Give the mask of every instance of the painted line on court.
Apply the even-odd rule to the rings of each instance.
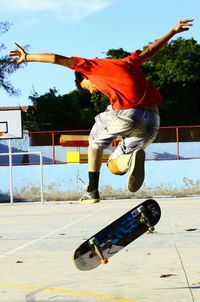
[[[106,207],[101,208],[103,209],[98,210],[86,215],[86,216],[80,218],[68,224],[58,228],[42,236],[41,237],[27,243],[20,246],[1,255],[0,254],[0,259],[12,254],[16,253],[16,252],[21,250],[42,240],[62,230],[76,224],[77,223],[88,218],[89,217],[98,213],[104,210]]]
[[[93,293],[86,292],[68,289],[56,288],[48,287],[50,288],[41,288],[36,286],[30,285],[9,284],[2,284],[4,283],[0,284],[0,288],[18,289],[27,290],[37,291],[37,293],[44,291],[58,294],[61,294],[65,296],[72,296],[88,298],[102,300],[112,302],[112,301],[123,302],[140,302],[138,301],[117,296],[106,295]],[[29,293],[29,297],[31,294],[32,293]]]

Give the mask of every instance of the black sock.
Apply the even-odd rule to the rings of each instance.
[[[89,175],[89,184],[87,190],[89,192],[91,192],[95,190],[98,190],[99,180],[99,178],[100,172],[90,172],[88,173]]]

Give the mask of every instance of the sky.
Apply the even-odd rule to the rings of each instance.
[[[6,50],[1,51],[0,55],[8,54],[10,50],[15,49],[15,41],[20,45],[29,45],[28,53],[54,53],[66,56],[78,56],[87,58],[104,57],[107,50],[114,48],[122,48],[129,52],[139,49],[151,42],[161,37],[173,28],[179,20],[188,19],[194,19],[194,24],[189,31],[176,35],[173,40],[181,36],[186,39],[193,38],[200,44],[200,0],[170,0],[166,1],[158,0],[66,0],[0,0],[0,21],[12,24],[10,29],[7,33],[0,35],[0,42],[5,44]],[[75,89],[74,78],[74,72],[68,68],[56,65],[43,63],[28,63],[22,68],[15,72],[8,78],[13,86],[21,92],[19,96],[15,97],[9,95],[0,88],[0,106],[15,106],[32,105],[29,96],[33,95],[34,91],[41,95],[45,94],[52,88],[56,88],[59,94],[63,95]]]

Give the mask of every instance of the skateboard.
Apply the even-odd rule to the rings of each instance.
[[[75,251],[73,256],[73,260],[76,267],[81,270],[86,271],[93,269],[102,264],[108,263],[108,259],[117,253],[126,246],[143,234],[148,231],[152,232],[154,231],[154,227],[158,222],[161,216],[161,210],[157,202],[153,199],[149,199],[135,207],[101,230],[81,244]]]

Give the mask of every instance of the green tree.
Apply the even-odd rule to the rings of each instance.
[[[57,90],[53,88],[43,95],[39,96],[36,91],[29,98],[33,104],[29,108],[23,119],[24,128],[31,131],[35,130],[56,130],[79,129],[90,129],[92,125],[95,113],[94,111],[94,107],[90,101],[90,95],[84,91],[75,90],[69,93],[62,96],[58,94]]]
[[[130,53],[126,51],[122,48],[117,48],[119,49],[109,49],[106,53],[106,57],[108,58],[115,59],[113,58],[117,59],[121,59],[129,55]]]
[[[150,82],[153,82],[160,90],[163,97],[163,102],[160,108],[161,118],[161,125],[185,125],[200,124],[200,93],[199,89],[200,85],[200,45],[193,38],[186,40],[182,38],[177,39],[172,41],[155,56],[144,64],[142,68]]]
[[[6,91],[9,95],[19,95],[20,91],[14,88],[13,86],[8,79],[10,75],[18,69],[20,68],[20,66],[16,64],[10,63],[10,61],[7,55],[2,55],[4,56],[0,56],[0,89],[2,89]],[[0,35],[4,34],[10,29],[11,25],[7,22],[0,22]],[[6,49],[6,47],[4,43],[0,42],[0,52],[5,51]]]

